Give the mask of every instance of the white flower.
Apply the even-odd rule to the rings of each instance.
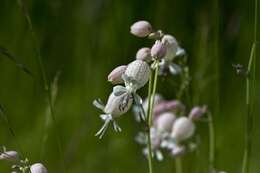
[[[36,164],[31,165],[30,169],[31,173],[48,173],[47,169],[43,164],[39,163],[34,163]]]
[[[162,43],[166,46],[166,55],[164,57],[165,60],[168,61],[172,61],[173,59],[176,55],[178,48],[178,43],[176,39],[171,35],[164,35],[162,39]]]

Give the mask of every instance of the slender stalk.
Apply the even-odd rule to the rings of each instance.
[[[212,116],[210,112],[208,114],[208,120],[209,136],[209,173],[214,173],[215,169],[215,135],[214,124]]]
[[[175,161],[176,169],[176,173],[182,173],[183,172],[182,167],[182,158],[178,157],[180,158],[176,158]]]
[[[154,103],[154,99],[156,91],[157,86],[158,70],[158,66],[157,62],[154,63],[156,64],[154,72],[152,71],[150,75],[149,83],[148,94],[148,107],[147,114],[148,112],[147,119],[147,123],[148,127],[147,134],[148,143],[147,141],[148,155],[148,159],[149,173],[153,173],[152,157],[153,157],[152,149],[151,138],[150,129],[152,125],[153,111]]]
[[[18,3],[20,6],[26,19],[32,38],[33,43],[37,54],[36,59],[40,69],[41,77],[43,81],[43,84],[44,90],[47,95],[48,104],[50,109],[51,116],[53,121],[56,135],[57,143],[60,156],[62,160],[63,168],[63,169],[66,173],[64,157],[62,148],[61,143],[61,138],[58,132],[57,124],[55,115],[54,114],[54,110],[52,101],[51,92],[44,65],[42,59],[41,53],[37,38],[32,25],[31,19],[27,10],[27,6],[25,5],[24,0],[18,0]]]
[[[254,117],[252,108],[254,103],[254,95],[253,95],[255,87],[255,76],[256,56],[256,48],[257,40],[258,12],[258,0],[255,0],[255,4],[254,31],[254,38],[252,46],[249,60],[247,69],[246,84],[246,107],[245,128],[245,143],[243,160],[242,169],[242,173],[249,173],[250,171],[251,152],[252,148],[253,128],[253,121]]]
[[[147,141],[148,155],[148,161],[149,173],[153,173],[152,158],[152,154],[151,139],[150,128],[149,121],[151,105],[151,99],[153,83],[153,71],[151,71],[149,80],[148,97],[148,102],[147,119],[147,137],[148,143]]]

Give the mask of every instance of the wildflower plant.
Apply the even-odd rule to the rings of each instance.
[[[117,67],[108,75],[108,79],[114,86],[106,104],[103,103],[100,99],[94,100],[93,104],[104,112],[99,117],[105,122],[96,134],[101,140],[111,122],[116,133],[121,131],[120,126],[116,123],[116,119],[120,117],[132,108],[137,122],[143,126],[145,130],[138,133],[135,139],[140,144],[144,145],[143,154],[148,158],[149,173],[153,173],[152,158],[154,157],[160,161],[164,159],[163,153],[167,153],[174,158],[178,158],[184,154],[195,150],[198,144],[193,140],[196,132],[197,121],[207,119],[209,125],[210,143],[210,159],[214,161],[214,130],[211,116],[206,117],[205,114],[210,115],[206,106],[186,106],[181,100],[183,93],[187,88],[190,82],[189,68],[187,64],[187,56],[186,52],[179,44],[175,37],[169,34],[164,34],[162,30],[154,30],[151,24],[147,21],[139,21],[130,26],[130,33],[137,37],[154,40],[154,44],[150,47],[144,47],[139,49],[136,54],[136,59],[131,62],[127,65],[122,65]],[[165,100],[162,95],[156,93],[158,77],[162,75],[169,75],[173,76],[180,75],[182,79],[179,85],[179,91],[176,92],[176,99]],[[143,100],[138,94],[138,90],[145,86],[148,82],[148,94],[147,98]],[[211,173],[216,172],[212,161],[209,167]],[[192,107],[191,110],[187,110],[188,107]]]

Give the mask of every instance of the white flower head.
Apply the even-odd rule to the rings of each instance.
[[[43,164],[39,163],[34,163],[36,164],[31,165],[30,170],[31,173],[48,173],[47,169]]]

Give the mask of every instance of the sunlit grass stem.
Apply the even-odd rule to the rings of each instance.
[[[254,118],[253,111],[255,88],[255,81],[256,61],[256,51],[257,37],[258,17],[258,0],[255,0],[254,22],[254,37],[250,55],[247,69],[246,82],[246,105],[245,126],[245,141],[244,152],[242,168],[242,173],[249,173],[250,171],[251,152],[252,148],[253,130],[253,122]]]

